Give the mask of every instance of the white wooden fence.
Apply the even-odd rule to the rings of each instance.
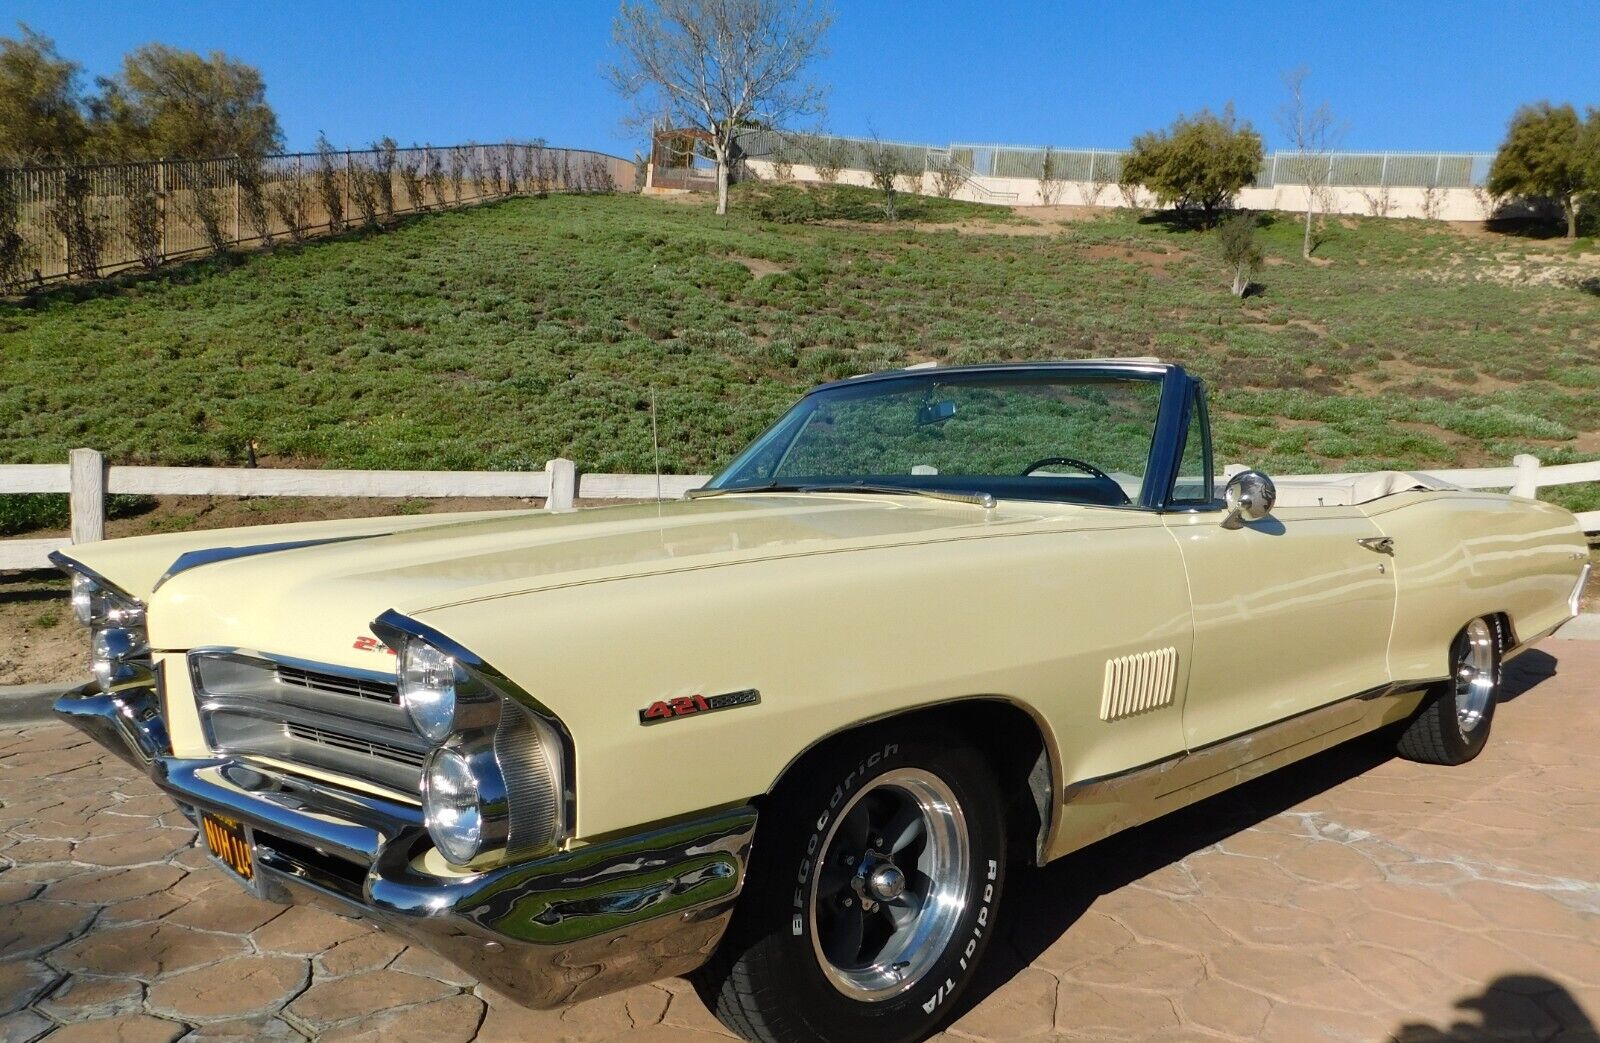
[[[107,466],[101,453],[91,449],[75,449],[68,464],[0,465],[0,494],[68,493],[70,497],[70,538],[0,540],[0,570],[47,568],[49,553],[70,544],[103,540],[107,494],[417,498],[484,497],[543,498],[548,510],[571,510],[576,500],[674,499],[709,480],[704,475],[578,474],[572,461],[560,458],[549,461],[542,471],[512,472],[430,471],[382,471],[135,466]],[[1600,481],[1600,461],[1545,466],[1533,455],[1518,455],[1510,467],[1437,470],[1427,472],[1455,485],[1475,489],[1508,489],[1514,495],[1532,497],[1543,487]],[[1600,532],[1600,510],[1578,515],[1586,532]]]

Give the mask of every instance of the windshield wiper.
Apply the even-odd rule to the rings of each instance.
[[[990,509],[996,505],[995,497],[988,492],[969,493],[859,482],[849,483],[789,484],[772,482],[764,485],[692,490],[686,494],[691,499],[739,493],[787,492],[866,493],[897,495],[914,495],[946,501],[966,503]]]

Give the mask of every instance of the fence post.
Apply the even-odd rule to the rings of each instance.
[[[346,221],[348,221],[351,205],[351,160],[350,151],[346,149],[344,155],[344,162],[343,209]]]
[[[1510,491],[1511,495],[1536,499],[1538,487],[1538,473],[1541,465],[1538,457],[1527,454],[1519,454],[1513,458],[1513,465],[1516,471],[1516,479]]]
[[[546,471],[549,477],[549,487],[545,509],[550,510],[567,510],[573,508],[576,491],[576,475],[574,462],[564,458],[556,458],[547,462]]]
[[[233,237],[235,244],[242,242],[240,186],[237,169],[234,173],[234,208],[234,233]]]
[[[74,544],[100,541],[104,539],[106,473],[103,455],[98,451],[87,448],[76,448],[70,452],[69,477],[70,534]]]

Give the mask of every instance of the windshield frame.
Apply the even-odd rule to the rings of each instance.
[[[1120,380],[1139,379],[1159,382],[1161,387],[1140,496],[1129,504],[1112,506],[1107,509],[1161,511],[1169,509],[1186,431],[1191,422],[1206,426],[1204,414],[1189,408],[1198,387],[1203,395],[1203,385],[1177,364],[1105,361],[1089,363],[1018,363],[889,371],[825,384],[810,390],[705,485],[704,491],[753,494],[763,491],[759,485],[730,485],[731,478],[759,454],[770,448],[775,440],[787,438],[791,443],[802,431],[818,397],[847,387],[853,392],[868,385],[885,382],[932,387],[968,381],[1069,382],[1078,378]],[[1067,497],[1029,497],[1030,502],[1055,502],[1102,507]],[[928,482],[924,488],[942,490],[958,489],[958,483]],[[1211,476],[1210,437],[1205,433],[1206,473]],[[914,495],[919,485],[907,485],[907,495]],[[836,491],[840,482],[827,482]],[[793,444],[784,447],[785,456]],[[1182,509],[1194,510],[1193,503]]]

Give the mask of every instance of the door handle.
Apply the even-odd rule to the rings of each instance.
[[[1357,543],[1364,548],[1378,553],[1393,556],[1394,552],[1394,540],[1390,537],[1368,537],[1357,539]]]

